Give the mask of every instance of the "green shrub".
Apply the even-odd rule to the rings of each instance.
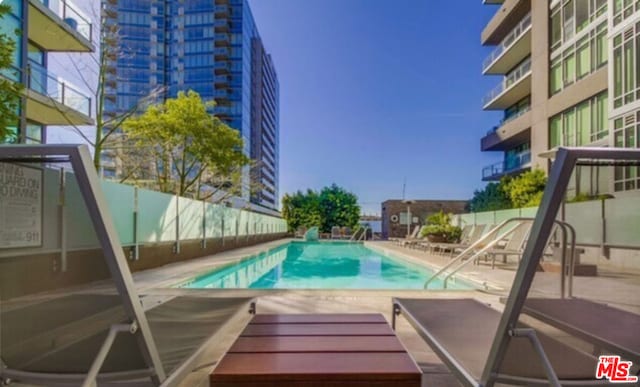
[[[446,242],[457,242],[461,235],[461,228],[451,224],[451,214],[446,214],[442,211],[429,216],[426,220],[426,224],[421,233],[423,237],[428,235],[441,236],[445,239]]]

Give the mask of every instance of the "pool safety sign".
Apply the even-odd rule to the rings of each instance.
[[[43,173],[40,169],[0,162],[0,248],[10,248],[42,246],[42,214],[43,192]]]

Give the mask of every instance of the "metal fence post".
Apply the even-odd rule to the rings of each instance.
[[[67,272],[67,236],[66,213],[65,192],[66,194],[66,178],[64,168],[61,168],[59,178],[59,196],[58,200],[59,212],[59,222],[60,254],[60,272]]]
[[[134,200],[133,223],[133,244],[134,242],[133,251],[133,260],[137,261],[139,258],[139,253],[138,230],[138,226],[139,204],[139,194],[138,187],[134,187]]]
[[[175,218],[176,230],[175,236],[174,253],[179,255],[180,251],[180,205],[179,196],[175,194],[176,200],[176,220]]]
[[[202,240],[201,247],[202,249],[206,249],[207,245],[206,241],[207,237],[206,230],[207,225],[206,220],[206,203],[203,199],[202,204]]]

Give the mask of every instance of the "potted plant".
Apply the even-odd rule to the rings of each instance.
[[[461,228],[453,225],[451,222],[451,215],[441,211],[426,218],[426,225],[422,231],[422,236],[426,236],[430,243],[451,243],[458,242],[461,234]]]

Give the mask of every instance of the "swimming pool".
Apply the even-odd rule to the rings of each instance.
[[[428,268],[400,259],[381,254],[358,243],[336,242],[291,242],[259,255],[251,257],[231,266],[224,267],[196,277],[178,286],[185,288],[227,288],[276,289],[422,289],[425,282],[434,272]],[[476,287],[459,281],[449,281],[447,289],[472,289]],[[434,281],[429,285],[429,289],[443,288],[441,281]]]

